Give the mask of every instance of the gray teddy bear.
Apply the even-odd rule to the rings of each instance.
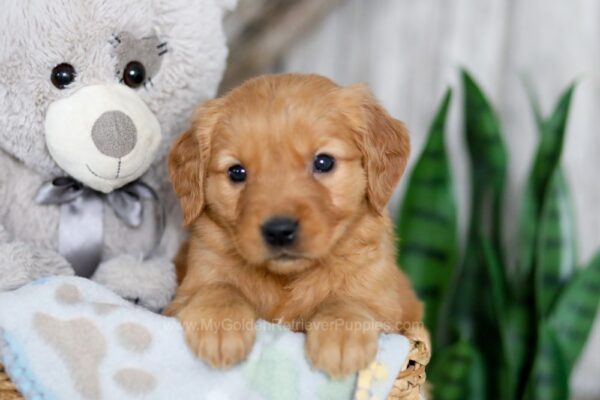
[[[4,0],[0,14],[0,290],[11,290],[39,278],[54,275],[77,275],[87,277],[111,289],[121,296],[152,310],[160,310],[169,302],[176,286],[173,258],[182,239],[180,216],[167,176],[164,159],[173,137],[183,130],[195,105],[214,96],[224,69],[227,51],[221,22],[225,9],[233,7],[235,0]]]

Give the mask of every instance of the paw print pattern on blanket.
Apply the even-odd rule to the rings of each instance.
[[[69,320],[61,320],[44,313],[36,313],[33,322],[33,328],[56,353],[65,364],[72,378],[74,386],[84,398],[92,400],[102,399],[98,368],[107,353],[107,339],[93,321],[87,318],[76,318]],[[115,383],[127,394],[136,396],[151,393],[156,387],[156,378],[149,372],[141,368],[129,367],[117,370],[113,376]],[[117,343],[125,350],[133,353],[140,354],[149,350],[152,344],[152,333],[142,325],[136,322],[124,322],[119,325],[116,330]],[[81,294],[76,286],[71,284],[62,284],[57,288],[54,296],[57,303],[67,306],[75,305],[81,302]],[[98,315],[108,315],[120,306],[110,304],[96,303],[95,310]]]
[[[131,322],[120,324],[117,330],[120,345],[124,348],[135,353],[142,353],[149,349],[152,343],[152,336],[149,330],[139,323]]]
[[[84,318],[78,318],[68,321],[62,321],[44,313],[37,313],[34,318],[33,327],[46,342],[51,347],[55,350],[66,365],[76,387],[83,397],[90,399],[100,399],[100,389],[98,371],[99,366],[106,353],[106,340],[93,322]],[[85,348],[85,356],[80,355]]]
[[[197,358],[187,345],[183,328],[177,320],[149,312],[126,301],[113,292],[89,280],[77,277],[50,277],[13,291],[0,293],[0,361],[19,390],[28,400],[114,400],[158,400],[167,399],[190,400],[215,400],[234,399],[257,400],[287,399],[370,400],[385,399],[409,352],[410,342],[400,335],[382,335],[377,360],[365,373],[342,380],[331,380],[324,374],[311,368],[306,358],[304,335],[264,321],[258,321],[256,342],[245,363],[227,370],[215,370]]]
[[[67,305],[71,304],[75,304],[81,301],[81,296],[79,290],[75,285],[69,284],[64,284],[57,288],[55,295],[56,302]]]
[[[138,368],[127,368],[119,370],[115,375],[114,378],[121,388],[131,395],[144,395],[153,391],[156,385],[156,381],[153,375],[148,372]]]

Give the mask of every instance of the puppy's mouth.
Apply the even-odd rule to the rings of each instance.
[[[288,262],[297,261],[302,259],[306,259],[309,258],[305,256],[300,254],[288,251],[282,251],[275,254],[269,259],[270,261],[283,262]]]
[[[300,259],[301,257],[293,255],[285,254],[284,254],[271,258],[273,259],[271,260],[284,262],[289,261],[294,261]]]
[[[266,264],[266,268],[273,273],[280,275],[284,275],[292,273],[296,273],[304,270],[310,267],[315,262],[311,258],[301,254],[286,252],[282,252],[274,255],[267,260]]]

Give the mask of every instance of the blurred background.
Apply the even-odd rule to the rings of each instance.
[[[239,0],[238,9],[227,17],[226,26],[231,48],[229,67],[220,91],[225,91],[252,76],[263,73],[300,72],[323,74],[344,85],[359,82],[367,83],[386,108],[409,126],[413,147],[409,169],[420,152],[435,111],[446,88],[450,86],[458,90],[450,112],[447,138],[458,197],[461,232],[464,238],[469,200],[467,161],[463,137],[459,77],[460,68],[465,66],[479,82],[499,113],[510,158],[504,213],[508,216],[517,216],[522,191],[537,142],[537,134],[524,83],[528,82],[538,95],[544,115],[549,114],[560,93],[574,80],[578,81],[568,124],[562,164],[569,182],[574,202],[578,238],[579,261],[585,264],[600,245],[600,59],[600,0],[258,0]],[[572,388],[576,399],[600,399],[600,324],[597,320],[586,349],[573,375]],[[505,222],[505,247],[515,246],[516,218],[506,217]],[[404,187],[402,183],[389,207],[395,212]]]

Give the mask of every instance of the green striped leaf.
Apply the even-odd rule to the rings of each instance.
[[[456,264],[457,248],[457,225],[456,208],[450,166],[445,145],[444,133],[449,106],[451,102],[451,91],[447,90],[430,129],[424,149],[410,175],[406,192],[396,225],[400,239],[398,257],[398,263],[410,278],[414,288],[425,305],[425,323],[434,337],[437,330],[437,322],[441,304]]]
[[[597,313],[600,301],[600,251],[592,260],[585,269],[578,271],[575,276],[567,286],[558,301],[550,317],[550,324],[555,333],[565,357],[567,368],[570,371],[583,349]]]
[[[484,265],[487,269],[490,289],[490,294],[492,297],[493,310],[499,321],[502,325],[505,321],[505,313],[507,306],[507,290],[506,283],[504,279],[504,273],[498,259],[490,242],[484,238],[481,245],[482,247],[485,261]]]
[[[533,366],[530,374],[525,392],[525,399],[530,400],[566,400],[569,396],[569,371],[565,363],[558,341],[553,332],[546,324],[542,323],[539,330],[538,337],[538,345]]]
[[[576,257],[574,226],[571,201],[565,179],[560,169],[556,168],[547,188],[541,213],[539,224],[535,262],[535,290],[538,315],[543,318],[548,315],[560,293],[573,274],[577,262]]]
[[[471,166],[471,213],[465,253],[451,291],[449,312],[444,319],[444,343],[451,343],[459,339],[473,341],[482,355],[485,367],[488,398],[504,396],[503,390],[506,384],[505,376],[497,373],[498,366],[504,366],[505,358],[498,345],[502,340],[502,334],[497,313],[491,288],[497,284],[501,287],[505,287],[505,276],[501,242],[501,213],[507,158],[505,145],[502,139],[499,119],[480,88],[467,72],[463,72],[463,83],[465,124],[465,133]],[[482,242],[488,242],[498,262],[493,275],[486,267],[486,257],[482,248]]]
[[[487,270],[488,276],[488,284],[492,301],[492,311],[496,317],[496,326],[494,326],[494,331],[490,332],[490,342],[498,355],[494,359],[500,362],[495,366],[498,382],[496,399],[513,399],[517,383],[513,361],[510,357],[510,353],[513,349],[509,344],[508,330],[507,328],[508,308],[507,289],[502,268],[490,242],[484,239],[482,245],[485,261],[484,265]]]
[[[465,112],[465,133],[471,166],[472,188],[472,209],[470,225],[470,240],[477,240],[477,237],[485,237],[491,242],[502,263],[501,228],[501,205],[507,166],[507,156],[506,147],[502,137],[500,123],[496,113],[477,84],[467,72],[463,71],[464,104]]]
[[[437,361],[432,367],[429,375],[429,379],[432,384],[434,392],[433,398],[440,400],[481,400],[486,399],[484,365],[481,356],[476,348],[467,342],[462,341],[445,348],[440,353]]]
[[[507,311],[506,330],[504,335],[506,342],[510,344],[506,355],[508,358],[509,368],[511,372],[513,386],[511,388],[515,394],[523,393],[526,384],[527,376],[527,372],[531,369],[533,361],[532,353],[532,349],[535,345],[537,324],[536,326],[532,313],[533,304],[530,308],[526,303],[517,300],[510,303],[510,305]],[[513,395],[513,398],[518,397]]]
[[[560,98],[551,116],[546,121],[537,114],[536,119],[541,135],[534,162],[526,184],[521,209],[519,223],[519,241],[518,256],[519,278],[522,286],[528,286],[535,263],[535,253],[537,241],[538,225],[540,219],[545,193],[554,172],[558,167],[562,151],[565,133],[572,96],[576,85],[572,84],[565,91]],[[529,289],[521,287],[521,291]]]
[[[542,266],[541,262],[552,264],[553,257],[558,254],[551,251],[545,253],[550,242],[538,239],[539,224],[544,220],[544,236],[548,237],[548,230],[554,223],[549,219],[560,223],[564,238],[571,237],[574,241],[574,231],[571,212],[568,187],[560,169],[559,161],[573,88],[573,85],[563,93],[550,117],[544,120],[539,105],[532,90],[528,90],[540,140],[535,158],[525,189],[520,212],[517,252],[517,263],[518,267],[513,294],[515,301],[509,313],[508,328],[508,335],[513,346],[510,355],[513,368],[519,378],[517,383],[518,393],[522,393],[527,382],[525,372],[531,368],[532,361],[528,350],[535,344],[537,327],[536,308],[539,315],[544,315],[548,306],[556,300],[552,294],[558,288],[554,285],[545,288],[542,284],[544,272],[534,272],[538,264],[543,270],[553,270]],[[572,259],[576,259],[573,242],[566,244],[565,255],[570,253],[569,248],[573,249]],[[560,215],[553,215],[549,210],[559,203]],[[553,199],[549,202],[544,216],[544,197]],[[551,182],[554,188],[548,197],[547,181]],[[539,254],[542,259],[539,264],[536,259]],[[553,175],[559,175],[554,180]]]
[[[529,102],[530,107],[533,113],[535,122],[538,128],[538,132],[544,121],[544,120],[539,100],[536,94],[533,83],[529,77],[524,77],[523,82],[525,89]]]
[[[489,242],[502,265],[500,238],[501,205],[506,169],[506,150],[503,142],[498,118],[485,96],[474,80],[467,72],[463,72],[464,107],[465,115],[465,131],[471,164],[472,190],[470,223],[464,258],[459,271],[452,297],[450,331],[459,337],[473,337],[476,326],[486,321],[495,326],[496,316],[493,312],[492,300],[490,296],[489,282],[484,264],[485,258],[480,245],[484,239]]]

